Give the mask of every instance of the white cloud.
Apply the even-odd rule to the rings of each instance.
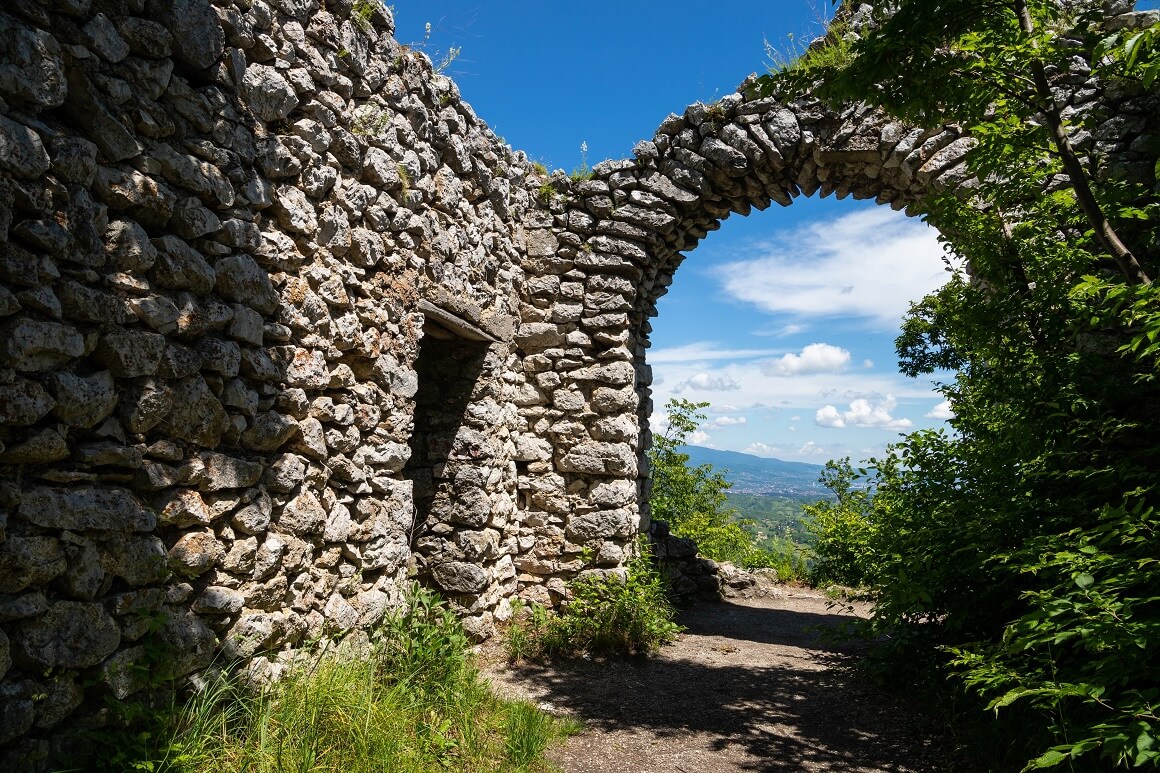
[[[799,334],[807,330],[809,326],[802,324],[791,323],[770,329],[753,330],[753,335],[769,337],[787,337]]]
[[[782,377],[823,373],[840,373],[850,361],[851,355],[847,350],[826,343],[813,343],[804,347],[800,354],[788,353],[779,359],[761,364],[762,370],[766,375]]]
[[[731,349],[719,348],[715,342],[695,342],[689,344],[650,351],[646,354],[648,362],[652,365],[674,363],[691,363],[727,360],[743,360],[769,356],[779,353],[776,349]]]
[[[828,447],[819,445],[813,441],[809,441],[795,451],[797,455],[803,457],[815,457],[834,458],[834,446]]]
[[[760,442],[754,442],[744,449],[743,453],[745,453],[757,456],[768,457],[775,455],[777,449],[767,444]]]
[[[944,254],[933,229],[914,219],[909,219],[883,206],[812,224],[798,232],[783,234],[762,246],[763,256],[724,264],[718,269],[726,292],[769,313],[788,313],[803,318],[852,316],[868,319],[878,325],[896,327],[910,303],[941,286],[948,278],[942,260]]]
[[[860,398],[853,400],[849,405],[849,410],[841,411],[832,405],[826,405],[815,413],[815,423],[819,426],[829,428],[907,429],[913,426],[913,422],[905,418],[894,418],[890,413],[897,405],[896,399],[891,395],[887,395],[884,399],[872,402],[870,399]]]
[[[948,420],[954,417],[953,409],[950,401],[947,400],[940,403],[924,416],[928,418],[940,420]]]
[[[714,426],[719,427],[738,426],[748,424],[748,419],[744,416],[735,417],[731,416],[719,416],[710,423]]]
[[[711,435],[699,430],[692,433],[688,436],[688,445],[706,446],[711,438]]]
[[[801,416],[794,416],[789,419],[793,422],[799,422],[803,419],[802,418]]]
[[[687,390],[712,391],[733,391],[738,390],[742,387],[732,376],[725,374],[715,376],[705,372],[700,372],[680,383],[671,390],[675,394],[679,394]]]
[[[873,360],[869,359],[865,359],[862,364],[863,369],[871,369],[875,366]]]

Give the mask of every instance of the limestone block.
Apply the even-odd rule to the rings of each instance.
[[[326,388],[329,384],[330,376],[323,353],[315,350],[299,349],[291,349],[291,358],[286,367],[285,376],[287,384],[309,390],[317,390]]]
[[[601,482],[594,486],[591,491],[589,497],[592,504],[602,508],[613,508],[625,506],[635,501],[637,496],[637,486],[635,480],[621,479]]]
[[[88,40],[89,44],[102,58],[112,63],[120,62],[128,55],[130,50],[128,44],[121,36],[111,21],[102,13],[96,13],[84,27],[83,31]]]
[[[67,566],[65,554],[59,541],[50,537],[28,536],[11,536],[5,541],[0,543],[0,593],[16,594],[29,587],[43,586],[66,570]]]
[[[153,245],[157,250],[157,259],[150,272],[150,277],[156,286],[169,289],[188,290],[199,295],[205,295],[213,289],[216,279],[215,271],[199,252],[195,250],[179,237],[170,235],[153,240]]]
[[[233,589],[221,586],[209,586],[194,600],[191,606],[192,611],[200,613],[215,615],[236,613],[242,609],[244,602],[243,594]]]
[[[203,370],[218,373],[226,377],[236,376],[240,372],[241,358],[241,350],[236,342],[210,337],[205,337],[198,342],[195,349],[201,357]]]
[[[256,485],[262,474],[263,469],[261,464],[214,452],[202,452],[197,456],[204,469],[199,489],[210,492],[246,488]]]
[[[0,18],[0,28],[5,29],[5,44],[0,51],[0,93],[18,102],[26,101],[45,108],[59,107],[64,101],[67,88],[60,45],[54,37],[46,32],[18,22],[15,18],[5,13]]]
[[[203,574],[222,562],[226,554],[225,546],[217,539],[212,531],[204,530],[189,532],[183,535],[168,552],[168,565],[173,572],[184,577],[193,577]]]
[[[108,371],[101,371],[87,377],[78,376],[66,371],[54,373],[49,383],[56,398],[53,414],[57,419],[72,426],[90,428],[95,426],[111,415],[116,407],[118,398],[112,373]]]
[[[153,428],[169,415],[174,403],[174,390],[163,382],[151,379],[145,379],[125,390],[124,398],[120,403],[121,413],[126,423],[126,427],[130,432],[143,433]]]
[[[100,167],[97,172],[94,191],[99,199],[109,206],[110,210],[127,213],[144,227],[156,229],[162,228],[171,216],[177,197],[168,186],[137,171]]]
[[[166,565],[166,551],[160,539],[151,535],[145,536],[136,535],[128,537],[115,538],[105,544],[110,560],[110,572],[132,586],[141,586],[157,582],[163,579]]]
[[[209,509],[199,492],[191,489],[176,489],[163,496],[157,503],[158,516],[161,524],[171,526],[186,527],[194,525],[203,526],[209,525],[213,519]]]
[[[269,648],[287,631],[284,618],[279,613],[248,613],[242,615],[226,634],[222,643],[223,654],[230,659],[249,659],[259,652]]]
[[[205,667],[213,660],[218,639],[210,628],[194,613],[176,608],[167,607],[163,610],[165,614],[165,622],[159,634],[159,639],[171,657],[169,664],[175,676],[181,676]]]
[[[298,425],[292,418],[275,411],[266,411],[256,416],[251,426],[241,436],[242,445],[248,449],[258,451],[275,451],[300,433]]]
[[[10,384],[0,384],[0,424],[15,426],[26,426],[34,424],[50,412],[57,403],[38,382],[16,377]]]
[[[288,533],[301,536],[322,532],[326,523],[327,513],[313,492],[305,491],[283,506],[277,520],[278,525]]]
[[[30,486],[23,495],[19,511],[21,517],[40,527],[76,531],[96,530],[152,532],[156,525],[156,516],[140,504],[127,489],[109,487],[81,486],[71,488],[40,486]]]
[[[629,445],[621,443],[611,443],[590,442],[582,443],[571,450],[560,460],[559,467],[560,471],[601,475],[605,474],[616,475],[635,475],[637,462],[636,455]]]
[[[160,295],[151,295],[146,297],[126,299],[126,302],[131,312],[141,321],[157,332],[163,334],[168,334],[175,331],[181,318],[181,313],[175,304],[167,297]]]
[[[46,464],[63,460],[70,457],[70,449],[64,435],[58,428],[48,428],[35,433],[20,442],[14,443],[0,454],[0,462],[8,464]]]
[[[550,323],[525,323],[520,325],[516,333],[515,340],[518,346],[525,349],[540,350],[562,345],[564,341],[564,335],[558,325]]]
[[[212,66],[222,56],[224,45],[224,35],[217,16],[208,0],[148,0],[148,17],[160,22],[172,35],[174,56],[179,60],[197,70],[203,70]]]
[[[244,539],[239,539],[234,542],[223,561],[222,567],[224,571],[237,575],[250,576],[253,570],[258,546],[256,538],[251,536]]]
[[[447,562],[434,565],[431,569],[433,579],[443,590],[453,593],[475,594],[484,590],[488,584],[488,576],[484,569],[474,564],[462,562]]]
[[[614,362],[603,365],[593,365],[573,372],[573,378],[579,381],[592,381],[613,386],[620,386],[634,383],[635,377],[635,371],[633,365],[628,362]]]
[[[218,217],[211,211],[202,205],[196,197],[187,197],[178,201],[168,225],[178,236],[184,239],[195,239],[210,234],[217,233],[221,228],[221,223]]]
[[[252,502],[235,512],[231,518],[230,522],[233,527],[246,534],[256,535],[265,533],[269,527],[272,511],[272,503],[269,496],[263,495],[258,497]]]
[[[102,665],[101,672],[102,679],[118,700],[123,700],[147,687],[150,679],[145,646],[136,646],[117,652]]]
[[[47,611],[49,603],[44,593],[39,591],[35,591],[20,595],[0,597],[0,623],[4,623],[38,616]],[[4,675],[0,673],[0,679]],[[4,671],[0,667],[0,672]]]
[[[23,658],[38,667],[48,669],[57,668],[70,669],[85,668],[98,664],[115,651],[121,640],[119,628],[102,604],[70,601],[59,601],[51,606],[43,616],[23,624],[18,630],[15,643]]]
[[[173,35],[161,24],[150,20],[135,17],[126,17],[119,20],[117,24],[117,30],[134,54],[150,58],[168,58],[172,52]]]
[[[289,185],[281,185],[276,188],[274,200],[274,211],[280,226],[291,233],[313,236],[318,228],[317,216],[313,207],[306,195],[300,188]]]
[[[198,375],[177,382],[172,389],[172,408],[163,418],[159,426],[163,432],[172,437],[189,441],[205,447],[217,446],[229,423],[228,417],[220,402],[210,390],[204,379]]]
[[[57,323],[22,318],[8,324],[0,332],[0,360],[20,372],[41,372],[55,369],[84,353],[84,338],[75,328]]]
[[[0,168],[19,178],[38,178],[46,172],[50,164],[50,158],[39,137],[32,129],[0,115]]]

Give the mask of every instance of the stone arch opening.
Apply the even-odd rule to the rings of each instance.
[[[630,216],[638,216],[637,208],[651,209],[661,227],[649,234],[636,298],[628,323],[628,338],[635,355],[639,399],[640,453],[644,470],[640,482],[640,508],[646,515],[650,481],[643,455],[651,444],[649,421],[655,407],[652,400],[652,372],[647,361],[652,317],[657,316],[657,301],[666,293],[686,255],[732,214],[747,216],[755,209],[764,210],[774,203],[788,208],[797,198],[817,196],[868,200],[916,215],[915,203],[927,193],[949,189],[970,189],[971,178],[962,161],[974,142],[955,127],[923,128],[903,125],[864,105],[849,105],[834,111],[814,100],[800,99],[785,105],[773,98],[755,99],[746,96],[744,83],[738,92],[713,105],[696,104],[664,121],[653,140],[636,145],[636,165],[644,167],[635,187],[625,191]]]
[[[598,163],[590,180],[552,179],[558,194],[545,202],[552,216],[529,217],[526,264],[529,311],[515,338],[529,363],[543,361],[556,375],[531,393],[521,411],[529,428],[542,426],[553,439],[551,467],[522,486],[552,492],[554,500],[540,503],[545,523],[561,523],[556,534],[542,530],[522,562],[542,576],[567,577],[579,572],[606,571],[598,562],[576,562],[575,555],[622,556],[637,533],[649,531],[650,471],[645,453],[652,443],[647,423],[654,407],[651,398],[652,373],[647,361],[651,317],[685,255],[727,217],[817,194],[870,200],[907,210],[926,193],[946,189],[969,191],[972,183],[963,158],[974,142],[954,127],[921,128],[902,124],[865,105],[848,105],[836,110],[807,97],[789,102],[748,96],[749,80],[736,92],[711,105],[697,103],[663,121],[652,140],[637,143],[632,159]],[[542,310],[533,293],[543,284],[549,304]],[[569,411],[569,399],[577,399],[580,410]]]

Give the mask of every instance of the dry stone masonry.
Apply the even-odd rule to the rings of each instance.
[[[648,321],[685,253],[726,217],[820,191],[907,207],[925,192],[974,186],[961,161],[971,142],[957,127],[909,128],[856,104],[836,113],[807,98],[785,104],[738,94],[670,116],[630,160],[599,164],[590,179],[544,178],[493,134],[424,55],[394,41],[391,11],[382,4],[342,0],[10,0],[0,12],[0,708],[0,757],[16,763],[102,721],[101,695],[127,700],[147,685],[159,649],[169,674],[185,676],[221,660],[242,660],[258,678],[277,677],[290,650],[308,639],[369,628],[396,602],[409,576],[443,590],[476,638],[490,635],[515,595],[555,604],[579,572],[618,572],[647,519]],[[1144,95],[1105,93],[1078,64],[1069,81],[1072,110],[1094,110],[1106,120],[1078,144],[1116,173],[1154,183],[1147,133],[1156,105]],[[1142,25],[1156,20],[1122,2],[1108,8],[1115,25]]]

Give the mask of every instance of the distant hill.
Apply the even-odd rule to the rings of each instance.
[[[711,464],[716,470],[723,472],[725,478],[733,484],[731,491],[740,494],[751,494],[813,500],[831,493],[817,481],[823,468],[819,465],[759,457],[742,453],[712,449],[695,446],[684,446],[680,451],[689,455],[691,465]]]

